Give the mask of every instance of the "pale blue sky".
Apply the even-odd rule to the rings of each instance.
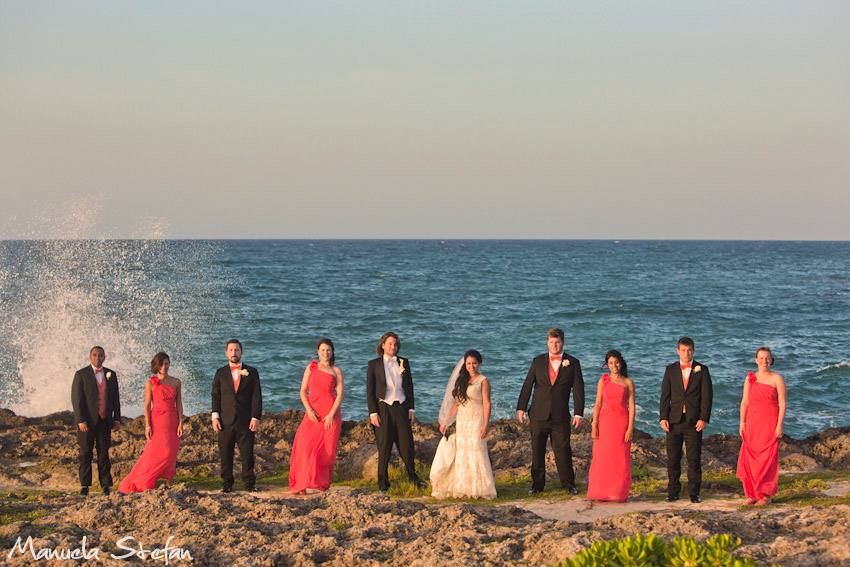
[[[850,239],[850,32],[850,2],[645,2],[641,3],[499,2],[40,2],[0,0],[0,187],[5,208],[0,238],[75,236],[239,238],[587,238]]]

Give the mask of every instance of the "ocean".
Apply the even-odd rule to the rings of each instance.
[[[448,376],[464,351],[475,347],[484,357],[481,372],[492,381],[493,419],[513,417],[520,388],[533,357],[546,351],[546,330],[560,326],[566,333],[565,351],[580,359],[586,386],[586,416],[590,416],[605,353],[611,348],[622,351],[636,386],[637,428],[661,436],[657,413],[663,367],[676,361],[676,340],[684,334],[696,340],[696,361],[710,369],[715,391],[710,433],[736,433],[742,385],[760,345],[771,346],[789,390],[785,433],[801,438],[827,427],[850,425],[846,386],[850,373],[850,242],[491,240],[58,240],[50,241],[0,241],[0,340],[0,406],[31,417],[70,409],[70,385],[74,371],[88,363],[88,349],[95,344],[105,347],[108,366],[118,372],[124,416],[140,415],[150,359],[161,349],[172,357],[171,373],[183,380],[185,414],[209,411],[211,381],[215,369],[225,364],[225,342],[232,337],[243,341],[245,362],[260,369],[266,412],[300,407],[299,390],[303,370],[314,356],[318,338],[331,337],[346,384],[343,419],[366,419],[365,370],[381,334],[391,329],[401,336],[401,354],[409,358],[414,379],[417,416],[422,421],[435,421]]]

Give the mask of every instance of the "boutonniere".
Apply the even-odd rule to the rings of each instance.
[[[399,359],[399,373],[402,374],[403,374],[405,369],[404,365],[404,361],[401,359]]]
[[[564,358],[562,362],[562,367],[566,368],[567,367],[571,364],[570,363],[568,359]]]
[[[249,372],[246,369],[242,369],[240,374],[244,377],[244,376],[248,376]]]
[[[106,378],[107,380],[111,378],[112,376],[112,372],[110,371],[106,373]]]
[[[694,367],[693,370],[694,373],[697,373],[701,371],[701,366],[698,365]]]

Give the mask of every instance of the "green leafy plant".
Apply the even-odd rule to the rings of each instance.
[[[647,536],[638,534],[628,538],[594,542],[591,547],[580,552],[572,559],[565,559],[554,567],[759,567],[752,559],[740,557],[735,551],[740,545],[740,539],[723,534],[718,534],[701,543],[692,538],[678,537],[669,545],[662,539],[652,534]]]

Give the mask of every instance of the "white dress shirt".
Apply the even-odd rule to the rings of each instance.
[[[398,358],[396,356],[390,357],[383,355],[383,361],[386,379],[386,392],[384,398],[378,400],[391,405],[395,402],[403,404],[406,398],[402,386],[402,380],[400,371]]]

